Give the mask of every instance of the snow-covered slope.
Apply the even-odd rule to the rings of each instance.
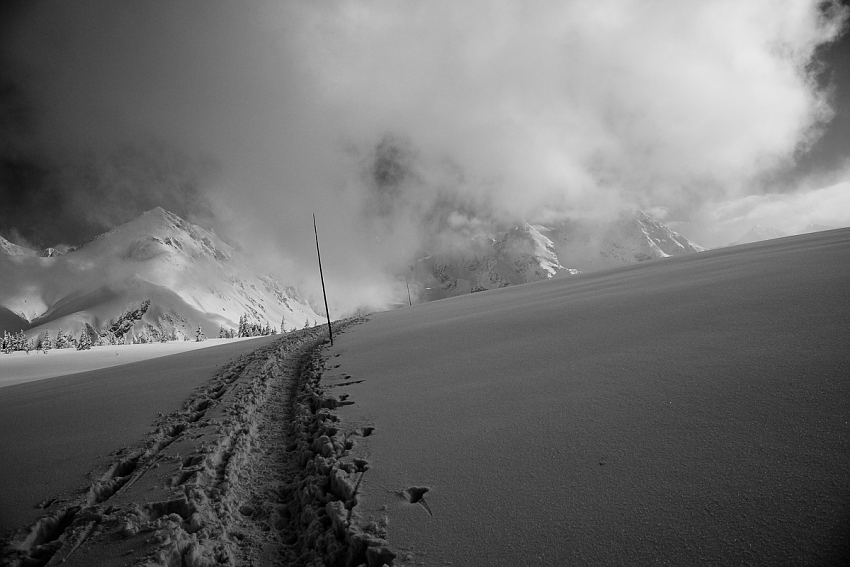
[[[38,254],[34,251],[13,243],[0,236],[0,255],[13,256],[34,256]]]
[[[210,232],[160,208],[156,208],[64,255],[49,257],[0,257],[0,306],[26,321],[30,337],[42,334],[45,329],[70,331],[77,335],[87,324],[96,329],[109,325],[120,325],[122,316],[133,325],[132,333],[139,333],[147,324],[161,330],[194,337],[194,332],[200,324],[207,335],[217,336],[220,326],[236,328],[243,313],[253,321],[279,328],[283,319],[288,329],[302,327],[306,319],[316,322],[320,318],[293,289],[272,276],[257,274],[235,249]]]
[[[413,271],[421,300],[432,300],[461,294],[548,279],[558,276],[588,272],[653,259],[700,252],[704,249],[641,211],[629,211],[610,221],[570,220],[544,224],[521,223],[509,229],[499,238],[479,238],[471,242],[463,252],[428,254],[418,262]]]
[[[357,440],[348,458],[368,461],[368,474],[350,475],[358,485],[356,515],[385,527],[383,534],[404,565],[612,565],[849,564],[847,504],[850,500],[848,414],[850,358],[846,283],[850,277],[850,229],[760,243],[743,250],[725,249],[504,289],[378,314],[343,335],[327,353],[335,365],[322,379],[323,386],[352,404],[339,408],[334,430],[347,431],[368,425],[373,434]]]

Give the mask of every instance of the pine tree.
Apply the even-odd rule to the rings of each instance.
[[[201,325],[199,324],[198,328],[196,332],[196,342],[201,342],[206,340],[206,338]]]
[[[8,332],[4,330],[4,334],[2,344],[3,352],[10,355],[12,346],[12,341],[11,337]]]
[[[89,350],[91,347],[91,342],[90,337],[86,329],[84,328],[80,335],[80,337],[77,343],[77,350]]]
[[[53,344],[49,329],[47,329],[41,343],[41,347],[44,354],[47,354],[48,351],[53,348]]]
[[[30,352],[30,351],[34,349],[34,343],[32,339],[25,339],[24,344],[24,351],[25,349],[27,356]]]

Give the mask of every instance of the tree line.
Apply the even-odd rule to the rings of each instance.
[[[23,330],[12,334],[5,330],[0,346],[0,350],[7,354],[16,351],[30,352],[36,349],[45,353],[54,349],[66,349],[87,350],[91,347],[132,344],[162,343],[182,340],[187,341],[191,340],[188,334],[181,332],[174,328],[168,331],[162,328],[146,323],[140,331],[131,336],[129,332],[146,311],[150,304],[150,300],[144,300],[138,308],[128,309],[116,320],[111,320],[97,329],[86,323],[77,338],[70,333],[66,332],[60,327],[54,338],[49,329],[45,330],[44,337],[28,338]],[[279,332],[266,321],[262,324],[252,320],[247,313],[240,316],[238,329],[220,327],[219,338],[237,338],[275,335]],[[194,334],[197,342],[204,341],[207,337],[199,324]],[[285,318],[281,322],[281,332],[296,331],[297,327],[286,330]],[[312,326],[308,317],[304,324],[304,330]]]

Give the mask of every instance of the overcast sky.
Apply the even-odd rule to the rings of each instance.
[[[408,261],[426,234],[448,229],[467,235],[498,221],[550,219],[561,214],[607,216],[627,207],[641,207],[705,247],[731,243],[758,222],[793,233],[808,224],[850,226],[850,45],[840,7],[799,0],[660,1],[393,1],[304,2],[154,1],[4,2],[0,23],[0,235],[38,246],[79,243],[158,204],[244,244],[272,264],[294,272],[313,270],[312,211],[318,215],[329,277],[359,283],[362,294],[382,293],[374,271]]]

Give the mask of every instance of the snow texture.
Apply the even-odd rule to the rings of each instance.
[[[3,565],[93,565],[196,566],[269,564],[282,561],[288,565],[381,566],[395,557],[374,529],[360,525],[355,510],[359,486],[369,463],[345,458],[366,430],[347,431],[340,427],[334,409],[350,403],[346,397],[326,394],[320,384],[325,362],[320,347],[328,342],[319,328],[291,333],[223,366],[177,410],[160,416],[153,430],[141,441],[111,453],[106,463],[88,475],[91,480],[83,489],[52,496],[39,505],[44,512],[36,521],[12,533],[3,544],[0,559]],[[351,323],[340,323],[337,333]]]
[[[358,508],[365,518],[388,525],[388,542],[397,555],[394,565],[616,565],[847,564],[850,558],[847,517],[850,470],[850,347],[850,295],[850,229],[712,251],[480,293],[378,314],[345,335],[330,350],[340,365],[338,374],[358,403],[339,409],[342,424],[367,423],[376,430],[351,452],[370,461],[370,469],[361,485]]]
[[[0,560],[9,565],[369,565],[742,564],[846,564],[850,559],[845,507],[849,500],[850,339],[846,322],[850,307],[845,284],[850,274],[850,230],[836,230],[510,287],[379,314],[337,336],[331,348],[319,327],[278,338],[222,367],[192,391],[180,409],[162,414],[142,440],[111,451],[82,488],[41,499],[38,517],[7,537]],[[7,387],[0,402],[3,447],[22,447],[48,440],[14,422],[37,411],[57,423],[56,403],[82,403],[57,394],[64,380],[75,392],[88,383],[72,376]],[[155,361],[146,361],[129,373],[136,379],[153,370]],[[101,442],[91,426],[79,446]],[[113,381],[125,371],[97,370]],[[25,483],[3,483],[23,493]]]

